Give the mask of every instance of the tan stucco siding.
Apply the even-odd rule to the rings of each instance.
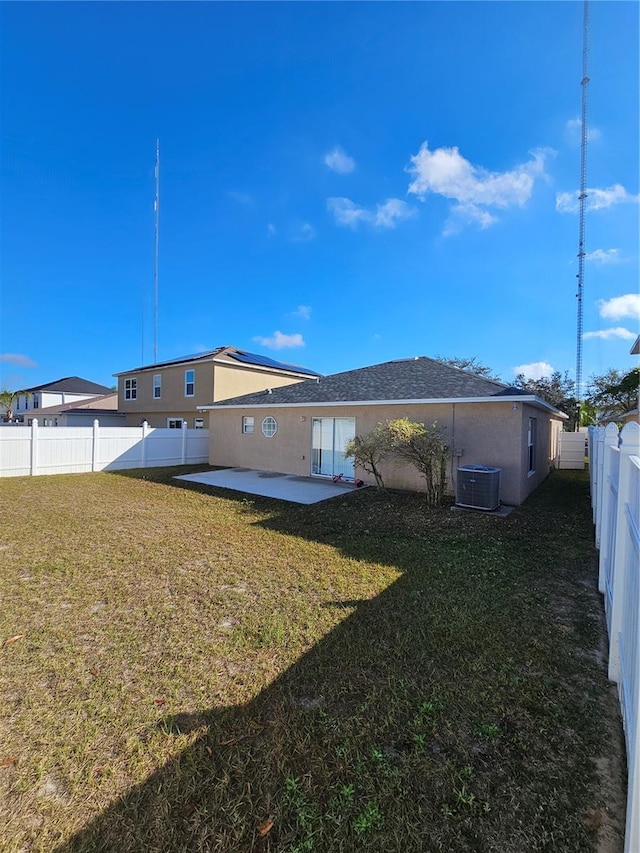
[[[222,399],[299,382],[300,378],[249,366],[228,365],[208,361],[200,363],[185,363],[173,366],[164,366],[126,374],[118,377],[118,392],[119,410],[126,414],[126,425],[137,425],[144,419],[153,427],[166,427],[168,418],[186,418],[189,427],[193,427],[195,418],[203,418],[205,429],[209,424],[209,411],[198,411],[198,406],[205,406]],[[185,396],[185,374],[187,370],[195,370],[195,394],[189,397]],[[137,379],[136,400],[125,400],[125,383],[126,379]],[[154,375],[161,375],[161,398],[153,398]]]
[[[548,474],[550,466],[551,429],[549,416],[542,410],[521,405],[515,411],[511,402],[419,405],[341,406],[324,407],[223,409],[210,412],[210,464],[234,467],[248,467],[307,476],[311,473],[311,426],[313,417],[356,417],[356,434],[365,434],[378,422],[404,417],[429,424],[436,422],[444,431],[445,439],[452,449],[449,471],[449,489],[454,494],[457,466],[473,464],[499,467],[501,471],[501,499],[505,504],[519,505]],[[422,479],[414,469],[388,460],[383,466],[384,482],[391,488],[422,489]],[[527,424],[529,416],[536,417],[538,424],[536,470],[531,476],[528,472]],[[274,417],[278,425],[277,433],[269,439],[262,434],[261,423],[266,416]],[[254,433],[247,435],[242,433],[242,416],[254,416]],[[369,484],[374,479],[364,471],[356,470],[356,475]]]
[[[118,377],[118,393],[119,409],[127,415],[127,425],[137,425],[144,419],[153,427],[166,427],[168,418],[182,418],[187,419],[189,427],[193,427],[194,418],[203,417],[207,427],[208,413],[197,412],[197,406],[209,404],[213,401],[213,369],[210,361],[201,364],[168,366],[131,373]],[[195,370],[195,395],[187,397],[185,393],[185,370]],[[135,400],[125,400],[125,379],[137,379],[137,395]],[[157,399],[153,397],[153,381],[156,374],[161,375],[161,397]]]
[[[246,394],[297,383],[302,378],[263,369],[248,369],[237,365],[216,363],[214,377],[213,396],[208,402],[215,402]]]

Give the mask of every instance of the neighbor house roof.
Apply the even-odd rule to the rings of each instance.
[[[72,394],[80,394],[103,395],[111,392],[111,389],[107,387],[76,376],[64,378],[48,383],[26,389],[26,392],[31,393],[44,391],[65,393]]]
[[[301,366],[275,360],[267,356],[247,352],[232,346],[223,346],[209,351],[143,366],[113,374],[117,377],[149,370],[156,370],[163,367],[212,361],[228,362],[230,360],[239,364],[255,366],[314,377],[321,375],[316,372]]]
[[[35,408],[28,411],[29,417],[41,415],[69,413],[90,410],[99,413],[113,413],[117,412],[117,392],[109,392],[108,394],[98,395],[84,400],[44,407]]]
[[[535,402],[544,408],[557,412],[554,407],[521,389],[494,381],[435,359],[423,357],[391,361],[320,378],[315,380],[223,400],[201,409],[255,406],[296,406],[312,404],[324,405],[354,403],[368,404],[381,403],[498,400],[510,399]]]

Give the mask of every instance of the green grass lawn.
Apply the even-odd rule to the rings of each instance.
[[[92,851],[290,853],[356,851],[497,851],[507,853],[595,851],[603,831],[615,840],[618,829],[609,796],[623,796],[623,769],[615,765],[606,785],[597,768],[620,747],[620,722],[602,658],[604,638],[586,476],[583,472],[556,471],[525,505],[505,519],[443,508],[427,511],[420,496],[363,490],[312,506],[299,506],[170,480],[181,468],[137,472],[3,479],[0,539],[0,851]]]

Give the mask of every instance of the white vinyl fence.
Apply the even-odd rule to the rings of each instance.
[[[583,470],[585,466],[585,445],[587,437],[584,432],[573,432],[561,431],[559,439],[559,460],[558,467],[561,469],[570,469]]]
[[[628,775],[628,788],[625,853],[640,852],[640,550],[640,426],[636,423],[628,423],[620,434],[615,424],[589,429],[589,448],[591,495],[596,541],[599,552],[599,588],[603,595],[609,639],[609,678],[617,684],[626,740]]]
[[[181,429],[149,428],[146,422],[140,427],[100,427],[97,419],[91,427],[39,427],[36,418],[30,426],[9,426],[0,428],[0,477],[85,472],[204,463],[208,462],[209,430],[189,429],[185,426]]]

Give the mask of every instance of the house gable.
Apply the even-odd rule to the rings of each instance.
[[[206,409],[206,405],[228,396],[257,392],[269,388],[301,382],[319,375],[306,368],[281,362],[231,347],[222,347],[203,353],[150,365],[117,374],[119,409],[127,414],[129,424],[137,424],[144,419],[152,426],[166,426],[169,420],[182,419],[191,427],[196,418],[203,418],[201,410]]]

